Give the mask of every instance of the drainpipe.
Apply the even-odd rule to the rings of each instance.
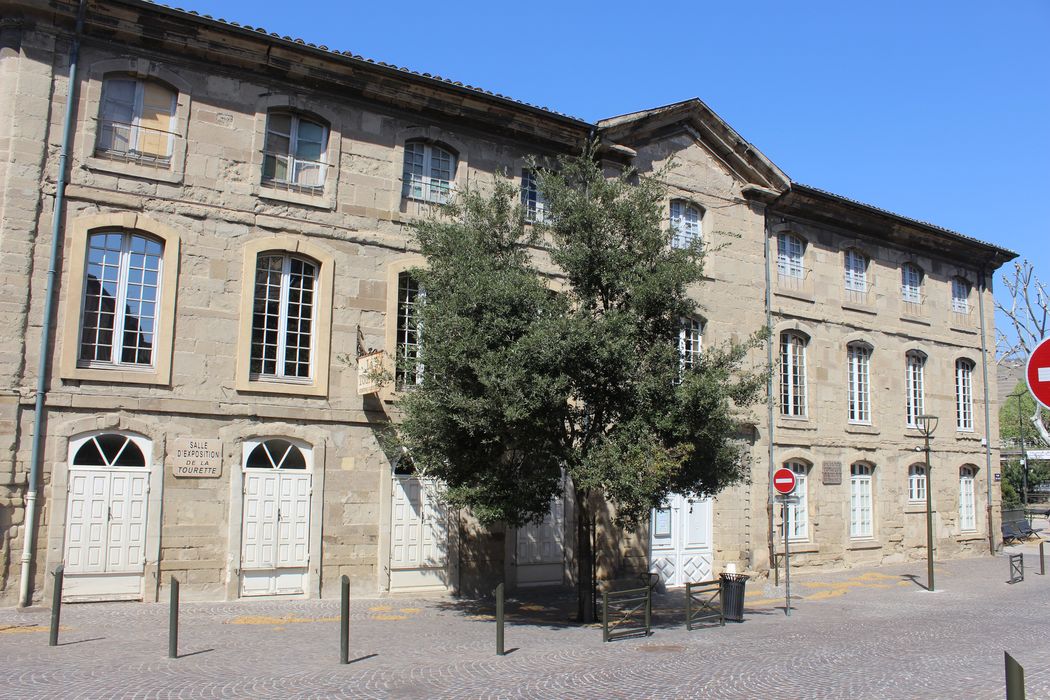
[[[984,294],[987,288],[987,278],[986,267],[982,266],[980,272],[980,293],[978,297],[980,320],[980,330],[983,382],[985,431],[986,483],[988,541],[990,554],[995,555],[995,537],[993,525],[992,467],[990,407],[988,376],[988,360],[986,342],[986,324],[984,304]]]
[[[55,281],[63,231],[62,222],[67,165],[71,139],[77,90],[77,73],[80,42],[86,8],[86,0],[80,0],[74,33],[71,46],[67,95],[52,221],[51,248],[46,283],[41,339],[37,367],[37,383],[34,406],[29,481],[25,505],[26,511],[24,543],[21,561],[19,605],[24,607],[31,604],[31,578],[37,521],[37,503],[39,495],[42,469],[42,436],[44,403],[55,295]]]
[[[776,570],[775,546],[773,474],[775,470],[774,439],[775,431],[774,418],[773,339],[773,323],[771,307],[772,302],[771,291],[771,247],[770,242],[771,234],[767,204],[764,232],[765,294],[766,320],[769,337],[767,339],[767,407],[768,463],[767,525],[768,545],[770,560],[770,568]]]

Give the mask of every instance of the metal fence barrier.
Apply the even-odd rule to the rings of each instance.
[[[1009,583],[1013,584],[1024,580],[1024,571],[1023,554],[1011,554],[1009,556],[1010,576]]]
[[[648,586],[642,588],[602,592],[602,620],[603,642],[634,636],[647,636],[651,635],[652,588]]]
[[[721,596],[722,586],[721,582],[716,580],[699,582],[690,582],[686,584],[686,628],[690,631],[699,626],[716,621],[721,626],[725,626],[725,619]]]

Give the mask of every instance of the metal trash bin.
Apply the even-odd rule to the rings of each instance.
[[[743,622],[745,584],[750,576],[743,574],[721,573],[720,577],[722,609],[725,620]]]

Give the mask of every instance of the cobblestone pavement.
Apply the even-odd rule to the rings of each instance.
[[[1050,698],[1050,575],[1039,576],[1037,547],[1023,544],[1006,550],[1026,553],[1026,580],[1009,586],[1006,555],[938,564],[936,593],[925,592],[925,562],[793,578],[793,592],[801,596],[788,618],[784,613],[782,592],[761,581],[749,584],[745,622],[686,632],[678,594],[656,598],[653,635],[603,644],[599,628],[569,625],[567,596],[508,600],[507,656],[496,657],[491,603],[432,598],[387,598],[352,601],[350,666],[338,665],[338,601],[249,601],[225,603],[183,603],[180,621],[180,659],[167,660],[167,607],[163,604],[117,603],[64,605],[60,646],[47,647],[48,609],[0,609],[0,698],[730,698],[949,698],[959,700],[1004,697],[1003,651],[1007,650],[1025,667],[1028,698]]]

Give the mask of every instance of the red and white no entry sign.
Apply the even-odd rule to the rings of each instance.
[[[787,495],[793,492],[796,486],[797,481],[796,476],[792,470],[787,468],[780,468],[775,471],[773,478],[773,484],[776,491],[783,495]]]
[[[1038,344],[1029,357],[1026,369],[1026,379],[1028,387],[1033,395],[1043,406],[1050,408],[1050,338],[1045,338]]]

